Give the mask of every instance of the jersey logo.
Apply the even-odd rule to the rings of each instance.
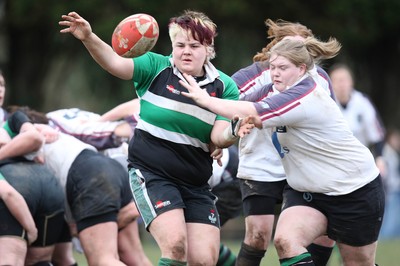
[[[157,209],[165,207],[171,204],[171,202],[169,200],[165,201],[159,201],[161,200],[157,201],[155,205],[154,204],[155,209]]]
[[[281,145],[279,141],[277,136],[277,132],[281,133],[285,133],[286,131],[286,127],[283,127],[285,131],[282,132],[278,131],[278,127],[277,129],[272,135],[272,142],[274,146],[281,158],[284,158],[285,154],[289,153],[290,150],[286,147],[282,146]],[[281,130],[284,130],[281,128],[280,126]]]
[[[172,93],[179,95],[180,95],[181,92],[179,90],[175,89],[173,85],[166,85],[166,89]]]
[[[279,126],[277,127],[276,128],[276,132],[281,133],[286,133],[287,131],[286,126]]]
[[[311,193],[307,192],[304,192],[303,195],[303,199],[307,202],[311,202],[313,198]]]
[[[210,216],[209,214],[208,218],[212,224],[215,224],[217,220],[215,212],[215,210],[213,209],[210,210]]]

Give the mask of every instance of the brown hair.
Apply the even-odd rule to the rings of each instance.
[[[7,110],[10,114],[15,112],[17,111],[21,111],[25,113],[28,116],[32,123],[48,124],[49,120],[45,114],[32,109],[27,106],[26,106],[11,105],[7,107]]]
[[[217,35],[216,28],[216,24],[207,16],[204,13],[190,10],[185,10],[183,14],[177,17],[171,18],[168,26],[169,28],[169,35],[172,42],[173,42],[178,32],[184,30],[191,34],[194,39],[198,41],[203,45],[206,46],[209,53],[208,60],[215,58],[214,39]]]
[[[305,26],[299,23],[290,22],[280,19],[276,20],[275,22],[270,19],[265,20],[265,24],[268,28],[267,33],[267,38],[272,40],[262,49],[262,51],[257,53],[253,58],[253,62],[260,61],[266,61],[269,57],[268,52],[277,42],[281,41],[284,37],[289,36],[294,36],[298,35],[304,38],[313,37],[313,34],[311,30]]]
[[[332,58],[338,54],[341,48],[341,44],[334,38],[330,38],[327,42],[323,42],[313,37],[309,37],[303,41],[296,40],[290,39],[285,39],[279,42],[272,47],[268,53],[270,58],[271,54],[285,57],[295,65],[300,66],[301,64],[305,64],[308,70],[312,69],[315,63],[319,61],[324,59],[328,59]]]

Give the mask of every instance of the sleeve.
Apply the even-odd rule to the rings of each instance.
[[[363,94],[364,99],[363,110],[364,110],[363,114],[364,118],[363,121],[363,129],[366,140],[370,149],[374,156],[374,157],[378,157],[382,155],[382,153],[385,141],[385,136],[386,132],[380,117],[375,107],[371,101],[367,96]]]
[[[226,75],[221,72],[220,71],[221,78],[223,82],[225,87],[222,95],[222,99],[234,100],[238,100],[239,98],[239,91],[237,86],[233,79]],[[219,120],[224,120],[228,121],[230,120],[222,116],[218,115],[216,119]]]
[[[141,56],[134,58],[133,57],[134,65],[133,82],[138,95],[141,97],[146,91],[156,75],[162,69],[169,65],[169,57],[151,52],[148,52]]]
[[[288,126],[298,122],[302,117],[302,113],[296,111],[300,105],[298,100],[294,100],[289,93],[282,92],[282,93],[276,95],[265,99],[259,102],[253,103],[262,121],[263,128],[266,128],[285,125]]]
[[[270,73],[269,66],[266,62],[255,62],[253,64],[241,69],[232,75],[232,78],[235,82],[239,88],[240,92],[240,100],[243,100],[243,98],[252,93],[271,83]]]
[[[318,86],[312,78],[308,77],[295,86],[273,96],[266,98],[259,102],[253,103],[262,121],[264,129],[265,128],[284,125],[287,126],[291,126],[300,123],[308,117],[302,103],[303,99],[312,93],[315,89]]]
[[[27,115],[21,111],[16,111],[9,117],[3,127],[8,133],[11,137],[15,137],[20,131],[23,124],[27,122],[31,122]]]

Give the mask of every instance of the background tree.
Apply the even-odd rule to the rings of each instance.
[[[238,69],[251,63],[253,55],[267,43],[265,22],[266,18],[296,21],[306,25],[313,30],[314,34],[322,39],[334,36],[344,45],[340,55],[326,64],[325,68],[336,62],[345,62],[353,68],[356,78],[356,88],[369,94],[381,114],[385,124],[400,126],[399,86],[400,82],[400,33],[400,17],[397,13],[400,9],[400,0],[347,0],[325,1],[310,0],[306,1],[290,0],[279,1],[265,0],[201,0],[197,1],[165,0],[137,0],[91,1],[63,0],[59,1],[45,0],[0,0],[0,66],[5,74],[8,85],[6,104],[29,105],[42,111],[74,107],[102,112],[124,101],[136,96],[131,82],[117,79],[101,69],[91,58],[81,43],[70,35],[60,35],[58,22],[62,14],[72,11],[77,11],[90,22],[95,33],[106,42],[111,43],[111,35],[116,25],[124,18],[135,13],[148,13],[156,18],[160,27],[160,37],[153,51],[168,54],[171,50],[167,29],[168,19],[186,9],[193,9],[205,12],[217,23],[219,35],[216,39],[217,58],[212,62],[228,74],[232,74]]]

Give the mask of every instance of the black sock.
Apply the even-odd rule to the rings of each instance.
[[[315,265],[310,254],[311,253],[305,252],[307,253],[304,253],[294,257],[282,259],[279,260],[281,266],[315,266]]]
[[[262,250],[256,249],[244,243],[242,243],[241,248],[237,257],[236,264],[236,266],[259,266],[263,257],[264,257],[266,250]]]
[[[228,247],[223,244],[220,244],[219,257],[216,266],[234,266],[236,261],[236,257]]]
[[[333,247],[329,247],[323,246],[316,244],[313,243],[306,248],[311,255],[315,265],[318,266],[326,266],[332,253]]]
[[[35,266],[52,266],[53,264],[51,262],[47,261],[42,261],[38,262],[32,265]]]

